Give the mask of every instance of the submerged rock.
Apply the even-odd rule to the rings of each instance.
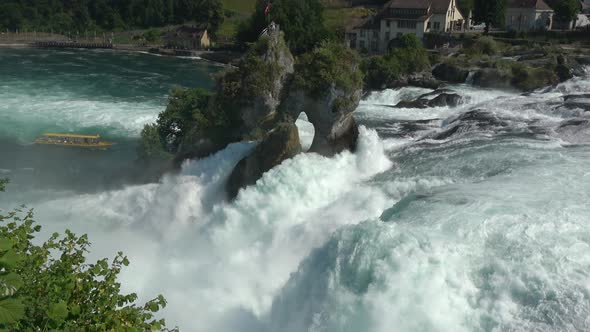
[[[509,126],[507,122],[499,118],[495,115],[489,112],[482,110],[474,110],[462,114],[455,118],[450,119],[446,124],[446,127],[441,131],[431,136],[425,137],[429,139],[440,140],[444,140],[456,135],[459,134],[471,132],[496,130],[498,128],[505,128]]]
[[[255,149],[252,154],[243,159],[236,165],[229,178],[226,187],[229,198],[232,199],[236,197],[240,189],[253,184],[262,177],[265,172],[280,164],[285,160],[291,158],[301,152],[301,148],[298,129],[296,125],[292,123],[282,123],[266,135]]]
[[[583,144],[590,143],[590,120],[586,119],[573,119],[562,122],[556,130],[556,132],[562,140],[575,144]]]
[[[590,94],[579,94],[577,95],[570,95],[564,96],[564,102],[563,106],[567,108],[568,109],[581,109],[587,112],[590,112]]]

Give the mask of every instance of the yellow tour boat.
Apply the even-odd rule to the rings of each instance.
[[[47,145],[54,145],[72,147],[89,148],[93,148],[104,149],[112,147],[114,143],[105,141],[102,141],[100,135],[83,135],[75,134],[53,133],[46,133],[36,139],[35,142],[36,144]]]

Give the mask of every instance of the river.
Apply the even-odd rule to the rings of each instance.
[[[590,152],[588,128],[565,135],[558,127],[564,120],[589,116],[581,111],[558,108],[566,94],[590,93],[590,76],[571,80],[551,89],[524,96],[519,93],[477,89],[463,84],[449,87],[465,99],[458,108],[396,109],[387,106],[432,90],[406,88],[373,93],[362,102],[354,115],[362,126],[358,151],[329,158],[303,153],[271,170],[255,185],[243,190],[232,204],[224,200],[223,186],[232,168],[252,147],[252,143],[236,143],[208,158],[186,162],[179,174],[166,176],[158,183],[129,182],[129,173],[142,172],[134,154],[140,130],[164,109],[167,91],[174,85],[212,87],[210,75],[220,68],[192,59],[179,59],[129,53],[0,49],[0,175],[12,178],[8,191],[0,196],[0,206],[5,209],[23,203],[35,208],[37,221],[44,226],[42,237],[65,228],[88,235],[93,244],[90,258],[111,257],[120,249],[128,255],[132,264],[120,275],[124,291],[138,293],[143,302],[162,292],[169,304],[161,314],[184,331],[327,331],[582,331],[590,328]],[[112,151],[87,152],[42,148],[30,144],[37,134],[49,131],[96,132],[119,143]],[[314,132],[299,122],[302,133],[307,142]]]

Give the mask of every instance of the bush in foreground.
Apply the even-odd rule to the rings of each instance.
[[[137,299],[137,294],[121,294],[121,286],[117,279],[121,269],[130,263],[120,251],[110,264],[106,258],[93,263],[87,263],[85,255],[89,252],[90,244],[86,235],[78,236],[67,230],[63,236],[55,233],[45,242],[37,246],[35,236],[42,228],[34,222],[32,211],[16,210],[0,216],[0,330],[13,331],[142,331],[171,331],[166,328],[164,320],[155,318],[154,314],[167,305],[165,300],[161,295],[141,306],[134,304]],[[0,191],[4,190],[5,180],[0,180]]]

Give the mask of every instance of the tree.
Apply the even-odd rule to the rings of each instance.
[[[224,15],[223,6],[220,0],[198,0],[196,5],[197,10],[193,11],[192,18],[199,24],[207,27],[214,36],[222,24],[224,19]]]
[[[505,18],[506,4],[506,0],[474,0],[473,20],[478,24],[485,23],[485,34],[489,33],[490,26],[497,26],[495,27],[503,26]]]
[[[89,250],[90,244],[86,235],[78,236],[67,230],[64,236],[55,233],[45,242],[38,245],[34,235],[41,230],[41,226],[34,223],[32,211],[13,210],[6,215],[0,215],[0,330],[13,331],[152,331],[161,330],[168,331],[164,320],[155,318],[154,314],[167,304],[161,295],[141,306],[134,304],[137,299],[137,294],[121,294],[121,286],[117,278],[123,267],[130,263],[120,251],[110,264],[106,258],[91,264],[87,263],[85,255]],[[3,191],[6,180],[0,180],[0,191]]]
[[[555,16],[558,21],[563,22],[571,22],[575,20],[580,10],[580,2],[577,0],[561,0],[557,1],[553,7],[555,12]]]
[[[255,11],[247,23],[240,27],[237,37],[240,42],[252,42],[256,40],[263,29],[267,27],[270,22],[273,21],[280,25],[281,30],[285,33],[285,38],[291,50],[295,53],[300,54],[311,50],[328,37],[328,32],[325,27],[323,14],[324,8],[319,0],[278,0],[272,1],[269,13],[265,16],[268,0],[258,0]]]
[[[166,110],[158,115],[157,126],[160,137],[165,146],[166,151],[172,153],[176,152],[184,136],[194,127],[198,127],[202,129],[209,127],[214,119],[207,113],[210,99],[211,93],[203,89],[186,89],[175,87],[171,92]]]
[[[11,30],[22,29],[23,20],[23,9],[15,3],[9,3],[0,5],[0,27],[9,29]]]
[[[474,0],[457,0],[457,5],[467,20],[467,17],[472,10],[473,12],[474,6]]]

